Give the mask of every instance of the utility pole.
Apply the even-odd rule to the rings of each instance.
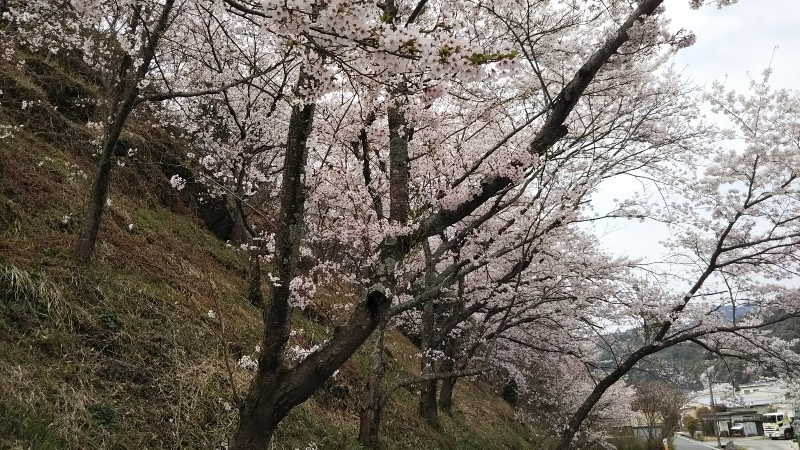
[[[713,392],[713,379],[711,374],[713,374],[713,366],[707,371],[708,375],[709,387],[711,408],[713,425],[714,431],[717,439],[718,447],[723,448],[721,442],[719,430],[718,425],[716,418],[715,404]]]

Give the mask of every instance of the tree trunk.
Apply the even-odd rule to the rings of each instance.
[[[441,386],[439,393],[439,398],[438,402],[439,406],[443,411],[450,412],[452,408],[453,402],[452,398],[453,394],[453,390],[456,383],[458,379],[455,377],[450,378],[443,378]]]
[[[261,287],[261,276],[260,253],[260,248],[250,250],[249,256],[250,260],[249,263],[248,284],[247,299],[252,305],[258,308],[263,308],[263,293]]]
[[[259,368],[240,410],[240,423],[230,443],[230,450],[251,449],[262,450],[266,448],[272,435],[280,422],[293,408],[305,401],[347,360],[386,318],[391,302],[383,293],[385,289],[381,286],[373,286],[358,306],[348,321],[318,350],[308,356],[294,368],[269,371],[262,369],[262,362],[268,358],[262,357],[259,361]]]
[[[270,304],[263,310],[262,316],[265,328],[263,343],[256,376],[252,382],[245,401],[240,410],[240,423],[231,443],[234,449],[265,448],[275,428],[291,408],[281,406],[286,397],[284,357],[285,347],[290,335],[291,312],[289,284],[295,275],[304,216],[305,196],[304,176],[307,159],[307,140],[312,130],[315,104],[294,105],[290,118],[280,197],[281,204],[277,224],[274,272],[277,279],[272,284]],[[302,72],[297,85],[302,86],[308,81]]]
[[[79,237],[76,244],[75,255],[78,262],[83,263],[88,262],[95,248],[103,213],[107,203],[115,152],[124,126],[136,103],[138,96],[138,85],[148,72],[159,41],[169,24],[168,20],[174,4],[174,0],[166,0],[158,20],[152,32],[146,35],[148,41],[142,51],[140,64],[135,72],[131,73],[133,58],[126,54],[122,59],[119,70],[119,75],[112,105],[111,119],[106,129],[97,173],[95,177],[87,204],[87,208]],[[131,29],[133,34],[140,19],[138,7],[135,7],[131,21]]]
[[[433,333],[434,321],[434,307],[433,300],[428,300],[423,307],[421,335],[421,347],[420,370],[422,376],[433,374],[435,371],[435,358],[432,352],[434,350],[431,346],[431,338]],[[420,392],[418,412],[419,416],[425,420],[430,426],[438,427],[438,410],[436,394],[438,381],[434,379],[427,381],[420,382]]]
[[[244,215],[242,202],[239,191],[235,194],[226,194],[224,197],[225,205],[231,220],[231,232],[229,238],[230,244],[238,246],[244,244],[250,244],[252,237],[248,229],[247,219]]]
[[[388,108],[387,114],[390,142],[389,160],[390,172],[389,180],[390,220],[404,225],[408,219],[409,207],[408,129],[405,115],[400,106],[396,104]],[[367,449],[376,449],[380,447],[378,438],[383,404],[381,384],[385,371],[382,355],[385,322],[383,323],[372,356],[372,363],[370,369],[370,378],[361,407],[358,439]],[[394,284],[392,269],[404,256],[407,250],[409,240],[407,236],[400,236],[389,247],[385,246],[381,249],[382,260],[388,262],[379,272],[385,283]],[[384,5],[384,11],[390,10],[393,18],[396,11],[391,0]],[[382,207],[380,201],[373,198],[376,210]],[[367,146],[365,139],[363,145]],[[368,182],[368,176],[364,180]]]
[[[430,425],[434,427],[438,427],[438,416],[437,393],[437,380],[431,380],[420,383],[420,394],[419,415]],[[429,374],[434,372],[425,372]]]
[[[438,405],[443,411],[450,412],[453,403],[452,400],[453,389],[457,379],[456,377],[451,377],[442,379],[438,399]],[[455,339],[450,337],[445,339],[444,351],[444,359],[441,365],[441,372],[446,373],[454,371],[455,367],[455,363],[454,359],[455,353]]]
[[[109,133],[105,138],[97,173],[93,181],[87,205],[87,210],[82,225],[80,235],[76,244],[75,254],[78,262],[85,263],[90,259],[95,247],[103,214],[108,198],[112,169],[114,161],[113,156],[122,127],[118,122],[124,123],[124,117],[121,121],[116,119]],[[121,117],[121,113],[116,116]]]
[[[292,369],[285,367],[284,352],[290,334],[292,309],[289,300],[289,284],[296,274],[304,218],[305,194],[304,177],[307,160],[307,140],[311,133],[315,108],[313,104],[294,106],[290,118],[280,197],[281,204],[277,221],[274,272],[277,279],[273,284],[270,301],[262,314],[265,329],[257,372],[240,409],[240,422],[230,442],[230,449],[265,449],[281,420],[296,406],[308,399],[362,344],[387,315],[391,302],[385,295],[386,288],[379,284],[372,286],[349,318],[321,348],[309,355]],[[304,86],[309,80],[301,73],[297,86]]]
[[[359,416],[359,431],[358,440],[365,449],[375,450],[380,448],[379,443],[379,433],[382,410],[382,405],[380,401],[380,394],[379,396],[370,399],[369,403],[363,406]],[[372,386],[368,386],[368,390],[372,390]]]
[[[401,105],[397,104],[389,107],[387,113],[390,136],[390,186],[390,219],[403,224],[407,221],[409,212],[409,175],[408,150],[409,132],[405,115]]]
[[[423,304],[420,332],[420,349],[421,353],[420,362],[420,371],[422,378],[436,372],[436,359],[434,353],[436,347],[433,341],[436,322],[435,299],[431,298]],[[436,401],[437,379],[420,382],[420,393],[418,413],[430,426],[438,427],[438,407]],[[435,263],[432,259],[429,243],[425,240],[423,247],[426,262],[425,277],[426,286],[432,285],[435,272]]]
[[[386,323],[384,320],[379,326],[378,336],[374,346],[371,357],[370,376],[362,402],[359,418],[359,433],[358,440],[366,449],[379,449],[379,433],[383,402],[383,391],[381,388],[381,384],[385,371],[385,365],[383,360],[384,340]]]

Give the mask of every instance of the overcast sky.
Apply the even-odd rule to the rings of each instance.
[[[773,74],[772,78],[773,86],[795,89],[799,88],[800,64],[800,0],[740,0],[736,4],[720,9],[711,4],[698,10],[689,9],[689,0],[665,0],[667,15],[672,18],[672,29],[691,29],[697,37],[697,44],[678,53],[676,64],[698,82],[703,83],[727,77],[733,86],[747,88],[748,73],[757,78],[772,61]]]
[[[772,66],[771,86],[796,90],[800,89],[800,0],[740,0],[735,4],[718,10],[713,4],[694,11],[689,8],[689,0],[665,0],[667,15],[672,18],[671,29],[676,30],[682,28],[692,30],[697,38],[696,44],[679,52],[674,62],[676,68],[699,85],[708,85],[715,80],[725,80],[726,86],[741,92],[747,90],[751,78],[760,79],[765,68]],[[661,260],[663,249],[657,242],[667,237],[666,227],[635,221],[617,221],[600,225],[595,230],[601,234],[604,247],[616,254],[645,258],[651,261]],[[639,187],[635,180],[618,180],[609,185],[592,201],[600,213],[603,206],[610,206],[609,198],[624,198]]]

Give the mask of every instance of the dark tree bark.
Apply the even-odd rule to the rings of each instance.
[[[436,361],[433,353],[438,347],[434,342],[436,319],[435,297],[427,300],[423,305],[420,332],[420,349],[421,353],[420,362],[420,373],[423,378],[436,372]],[[418,411],[419,416],[430,425],[436,428],[438,424],[437,388],[438,380],[431,379],[420,383],[420,393]],[[427,241],[423,243],[426,265],[425,277],[426,287],[431,287],[435,273],[435,263],[432,259],[430,247]]]
[[[295,407],[308,399],[348,359],[372,333],[381,321],[386,318],[390,303],[383,293],[383,288],[375,285],[366,296],[365,301],[360,302],[348,321],[343,325],[322,348],[311,354],[294,368],[270,371],[261,369],[262,361],[269,358],[260,358],[258,370],[240,410],[240,423],[230,443],[230,449],[262,450],[266,448],[275,430],[282,419]],[[370,304],[378,305],[376,309],[370,308]]]
[[[399,224],[406,224],[409,214],[409,166],[408,143],[411,137],[403,107],[403,96],[406,87],[401,83],[395,91],[395,103],[388,107],[387,114],[389,133],[389,220]],[[379,433],[382,407],[385,402],[381,385],[385,369],[383,361],[383,330],[384,324],[373,351],[369,382],[362,401],[362,408],[360,412],[359,440],[366,448],[373,449],[379,448]],[[379,276],[386,284],[394,285],[393,269],[403,258],[408,251],[410,240],[408,236],[400,236],[391,242],[384,242],[381,249],[381,257],[384,267],[379,269]],[[388,0],[383,5],[384,12],[393,23],[397,17],[397,10],[394,0]],[[381,217],[382,205],[378,196],[373,196],[374,207]],[[367,160],[367,140],[362,138],[362,146],[364,150],[364,164]],[[369,174],[365,167],[365,181],[369,190]]]
[[[409,180],[408,157],[408,143],[409,133],[405,116],[399,105],[388,107],[387,113],[390,136],[390,220],[402,223],[407,222],[409,210],[409,199],[408,188]],[[359,441],[365,448],[374,449],[379,448],[379,433],[382,409],[385,401],[381,384],[385,371],[383,360],[383,325],[373,351],[369,379],[362,401],[359,428]],[[386,283],[393,284],[394,280],[390,270],[404,257],[408,250],[408,237],[401,237],[391,242],[386,242],[382,247],[382,260],[386,262],[382,277]]]
[[[308,398],[366,339],[388,312],[389,300],[384,296],[385,286],[377,285],[367,290],[366,301],[362,301],[346,324],[318,351],[310,355],[294,369],[283,368],[281,355],[288,337],[289,309],[285,300],[280,300],[287,294],[280,286],[273,290],[273,299],[264,314],[266,329],[262,356],[259,361],[259,370],[241,409],[241,423],[232,441],[232,449],[263,449],[280,421],[292,408]],[[531,153],[542,155],[568,133],[564,123],[597,73],[628,39],[627,32],[635,22],[652,13],[664,0],[641,0],[637,8],[612,36],[591,56],[555,99],[546,120],[529,145]],[[513,181],[505,176],[489,175],[482,181],[479,191],[471,198],[452,209],[440,209],[426,218],[407,242],[383,242],[378,278],[387,281],[394,267],[411,248],[464,219],[487,201],[511,186]],[[627,367],[611,375],[602,381],[570,421],[557,448],[567,450],[577,430],[604,391],[625,374]],[[395,161],[397,170],[390,172],[391,183],[400,183],[404,174],[400,153],[402,145],[390,145],[390,160]],[[390,210],[402,204],[402,189],[390,190],[390,195],[395,195]],[[403,127],[400,120],[389,125],[399,134]],[[284,259],[279,254],[276,259],[281,265],[292,259],[288,253]],[[289,139],[287,153],[291,153],[293,145]],[[391,219],[401,218],[399,209]],[[286,182],[282,188],[284,195],[288,188]],[[302,218],[295,213],[286,217]],[[298,127],[290,125],[290,134]],[[279,237],[286,230],[278,230]],[[237,7],[236,3],[228,2],[233,7]],[[436,379],[443,377],[434,373]],[[288,221],[281,221],[282,227]]]
[[[430,299],[423,306],[421,334],[421,345],[420,372],[423,377],[432,374],[436,372],[435,361],[432,351],[436,349],[431,346],[432,342],[433,327],[435,326],[435,321],[434,300]],[[438,427],[437,387],[438,383],[436,379],[420,382],[420,394],[418,412],[419,416],[429,424],[434,427]]]
[[[441,379],[441,385],[438,398],[438,405],[443,411],[448,412],[451,410],[453,403],[452,397],[455,384],[458,378],[454,377],[450,377]],[[455,339],[448,337],[445,343],[443,352],[444,354],[444,359],[441,365],[441,371],[445,373],[452,372],[455,370],[455,363],[454,359],[455,353]]]
[[[380,400],[380,392],[375,395],[368,395],[369,403],[363,406],[359,416],[359,431],[358,440],[365,449],[376,449],[380,448],[379,443],[379,436],[380,424],[382,413],[382,403]],[[367,387],[370,391],[374,389],[374,377],[371,377],[371,380]]]
[[[272,286],[272,295],[262,314],[265,330],[256,374],[240,409],[240,423],[231,441],[231,449],[265,449],[281,420],[296,406],[308,399],[361,345],[384,319],[391,303],[385,294],[385,287],[378,284],[372,286],[350,317],[324,345],[293,368],[286,367],[283,354],[290,335],[292,309],[289,300],[289,284],[296,274],[304,217],[305,195],[304,177],[307,160],[307,140],[312,130],[315,105],[296,105],[291,112],[280,196],[280,209],[277,222],[274,272],[276,279]],[[297,86],[311,82],[302,73]]]
[[[290,118],[280,197],[280,207],[275,238],[275,263],[273,269],[276,279],[272,286],[271,301],[263,311],[262,316],[265,328],[261,355],[257,372],[240,412],[240,423],[231,443],[233,448],[265,448],[276,426],[289,410],[282,413],[280,388],[284,380],[286,370],[283,357],[286,344],[290,336],[291,312],[289,284],[295,275],[304,218],[305,194],[304,177],[308,155],[307,140],[312,130],[315,104],[294,105]],[[302,73],[297,85],[302,86],[307,81]]]
[[[260,252],[259,248],[254,250],[250,250],[249,257],[248,287],[247,292],[247,299],[252,305],[258,308],[263,308],[263,292],[261,286],[261,275]]]
[[[118,77],[112,102],[110,122],[106,125],[98,169],[94,179],[87,204],[87,208],[79,237],[76,244],[75,253],[77,261],[84,263],[88,262],[95,249],[103,212],[106,206],[114,163],[114,159],[120,136],[127,120],[136,105],[139,93],[138,84],[146,75],[150,68],[159,41],[169,25],[169,17],[174,5],[174,0],[167,0],[156,23],[151,32],[142,24],[145,29],[147,43],[144,47],[141,56],[141,62],[137,68],[133,69],[134,59],[129,55],[125,54],[120,64]],[[135,33],[141,19],[139,6],[134,6],[130,27],[132,33]]]
[[[378,337],[373,348],[369,378],[366,390],[363,397],[359,418],[359,431],[358,440],[366,449],[375,449],[379,448],[379,434],[381,417],[383,405],[383,391],[381,387],[381,383],[385,372],[385,366],[383,358],[384,338],[386,323],[384,320],[379,326]]]
[[[401,104],[395,104],[389,107],[387,112],[390,137],[390,177],[389,181],[390,197],[390,220],[402,223],[407,222],[409,211],[409,166],[408,145],[410,132],[407,128],[407,120]],[[401,99],[395,100],[400,103]]]
[[[250,244],[253,236],[249,231],[249,226],[247,222],[247,218],[244,213],[244,208],[241,189],[239,189],[232,195],[226,194],[224,199],[226,208],[231,221],[231,232],[229,238],[230,243],[234,245]]]

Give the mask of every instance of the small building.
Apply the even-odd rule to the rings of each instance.
[[[705,421],[712,421],[712,427],[715,422],[721,437],[730,437],[732,434],[732,429],[735,428],[737,433],[741,433],[744,436],[752,436],[763,435],[762,417],[756,410],[744,410],[735,410],[706,415],[702,417]]]
[[[727,411],[714,414],[713,418],[709,415],[704,415],[703,419],[712,423],[716,422],[719,428],[721,436],[730,436],[732,428],[745,435],[764,435],[762,414],[778,411],[794,411],[797,406],[797,399],[792,397],[794,390],[786,381],[770,379],[752,383],[737,385],[726,383],[715,383],[713,389],[715,404],[724,406]],[[697,416],[697,409],[702,406],[709,407],[712,402],[709,390],[702,390],[694,393],[690,402],[685,407],[682,413]]]

